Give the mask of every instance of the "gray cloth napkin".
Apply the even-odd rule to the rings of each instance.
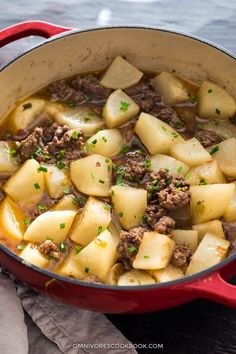
[[[59,303],[51,299],[38,294],[22,284],[16,283],[0,270],[0,354],[56,354],[105,353],[114,354],[118,353],[129,354],[137,354],[136,350],[131,347],[131,344],[121,333],[103,314],[79,309],[75,307],[67,306]],[[120,345],[115,348],[97,348],[99,344],[107,344]],[[79,348],[78,344],[95,344],[96,348]]]

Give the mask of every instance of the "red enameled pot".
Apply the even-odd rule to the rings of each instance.
[[[103,68],[107,66],[113,57],[117,55],[125,55],[127,59],[142,69],[153,70],[173,70],[179,75],[199,82],[205,79],[213,80],[232,94],[236,91],[236,57],[220,47],[193,36],[164,29],[141,27],[127,27],[96,28],[82,31],[65,28],[43,22],[24,22],[0,31],[0,47],[20,38],[32,35],[42,36],[50,39],[19,56],[2,67],[0,71],[0,87],[4,88],[0,95],[0,114],[2,118],[7,111],[18,99],[28,95],[52,81],[81,72],[86,72]],[[140,313],[165,309],[182,304],[197,298],[207,298],[232,307],[236,307],[236,287],[225,282],[236,275],[236,254],[232,255],[223,262],[200,273],[175,281],[162,284],[150,285],[139,287],[122,287],[84,283],[78,280],[66,278],[28,264],[24,264],[20,258],[0,244],[0,262],[4,269],[42,294],[49,296],[59,301],[86,309],[109,313]]]

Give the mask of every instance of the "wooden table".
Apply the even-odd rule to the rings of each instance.
[[[104,0],[66,0],[42,0],[37,2],[13,0],[2,0],[0,4],[0,28],[24,20],[39,19],[57,23],[65,26],[76,27],[85,27],[101,25],[142,23],[167,27],[181,30],[200,35],[232,50],[236,50],[235,32],[236,26],[236,0],[228,0],[224,2],[220,0],[199,0],[194,2],[186,0],[118,0],[114,1]],[[147,344],[152,343],[163,344],[163,349],[158,350],[138,349],[138,352],[144,354],[154,352],[161,352],[171,354],[199,354],[203,353],[212,354],[236,354],[236,310],[204,300],[198,300],[180,307],[157,313],[143,315],[121,316],[107,316],[133,343],[140,343]],[[27,38],[0,50],[0,61],[2,62],[10,58],[18,52],[27,49],[42,39]]]

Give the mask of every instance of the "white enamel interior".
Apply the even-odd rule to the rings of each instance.
[[[123,55],[132,63],[142,69],[163,71],[164,70],[170,71],[175,70],[178,75],[197,82],[207,78],[226,88],[233,96],[236,91],[236,60],[220,50],[200,41],[186,36],[157,29],[137,28],[110,28],[106,29],[92,30],[82,32],[71,32],[46,43],[23,55],[3,69],[0,73],[0,116],[2,117],[17,100],[28,95],[52,81],[78,73],[90,71],[106,67],[116,55]]]

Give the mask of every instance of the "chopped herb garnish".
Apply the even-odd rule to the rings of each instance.
[[[171,134],[175,139],[179,137],[179,134],[175,132],[172,132]]]
[[[184,166],[180,165],[177,170],[178,174],[179,173],[183,170],[183,167]]]
[[[148,160],[145,160],[144,164],[146,169],[150,168],[151,166],[151,160],[147,159]]]
[[[89,149],[88,145],[84,145],[83,150],[85,153],[88,153]]]
[[[34,184],[35,189],[40,189],[40,185],[37,183]]]
[[[47,210],[47,206],[44,204],[39,204],[38,207],[39,210]]]
[[[68,194],[70,191],[70,187],[66,186],[68,187],[64,187],[63,190],[64,195],[65,194]]]
[[[98,228],[98,235],[102,233],[103,232],[103,228],[104,227],[100,226]]]
[[[216,107],[215,113],[219,115],[221,114],[221,111],[217,108]]]
[[[149,259],[150,257],[151,256],[145,255],[144,254],[144,259]]]
[[[60,229],[64,229],[65,227],[65,223],[61,223],[60,225]]]
[[[67,245],[63,243],[61,243],[59,247],[59,248],[61,252],[65,252],[67,249]]]
[[[210,150],[210,154],[213,155],[215,153],[219,150],[219,146],[218,145],[214,147]]]
[[[116,195],[115,194],[114,190],[112,190],[111,193],[112,196]]]
[[[119,153],[120,154],[126,154],[129,150],[129,146],[127,145],[123,145]]]
[[[102,139],[105,143],[107,142],[107,138],[103,136]]]
[[[197,96],[190,94],[192,93],[188,93],[188,95],[190,102],[194,104],[195,103],[197,98],[195,97]]]
[[[10,151],[10,155],[13,157],[16,157],[17,155],[17,151],[15,149],[11,149]]]
[[[166,181],[166,185],[168,186],[172,183],[172,179],[170,179]]]
[[[199,185],[207,185],[208,184],[206,179],[202,177],[201,176],[199,183]]]
[[[107,204],[105,206],[104,204],[104,209],[108,211],[112,210],[111,209],[111,206]]]
[[[45,167],[41,166],[38,168],[38,172],[46,172],[49,170]]]
[[[74,197],[73,202],[74,205],[78,205],[81,206],[86,202],[86,198],[82,197]]]
[[[75,246],[75,253],[77,254],[81,252],[83,248],[82,246]]]
[[[137,247],[133,246],[130,246],[128,249],[128,253],[132,254],[133,253],[137,252]]]
[[[57,161],[56,163],[56,167],[59,169],[63,169],[66,168],[66,164],[62,161]]]
[[[105,181],[100,179],[99,178],[99,183],[104,184],[105,184]]]
[[[121,219],[123,217],[124,213],[122,211],[118,213],[118,215]]]
[[[23,110],[26,110],[32,108],[32,103],[30,102],[27,103],[23,105]]]
[[[70,100],[70,101],[67,102],[67,105],[71,108],[75,107],[75,102]]]
[[[97,142],[97,139],[95,139],[90,143],[95,146]]]
[[[128,109],[130,105],[130,103],[122,101],[120,103],[120,111],[122,112],[126,112]]]
[[[105,240],[97,239],[96,239],[95,243],[99,246],[105,248],[107,246],[107,242]]]
[[[52,238],[48,236],[47,235],[46,240],[54,241],[53,240],[53,238]]]
[[[117,173],[116,184],[119,185],[123,185],[124,183],[124,182],[123,178],[125,173],[125,170],[124,165],[123,167],[122,165],[117,168]]]
[[[214,91],[211,89],[212,88],[208,89],[208,93],[212,93]]]
[[[51,159],[50,155],[46,154],[40,147],[36,152],[32,154],[31,158],[35,158],[35,159],[40,155],[44,156],[45,160],[49,160]]]
[[[95,179],[95,177],[94,173],[91,172],[90,174],[93,179]]]
[[[73,131],[71,135],[72,138],[76,140],[78,138],[79,132],[77,131]]]
[[[178,187],[177,189],[178,191],[182,191],[182,187]]]
[[[28,218],[24,220],[24,224],[26,225],[29,225],[30,221]]]
[[[191,178],[192,174],[190,173],[189,173],[185,176],[185,180],[186,178],[187,180]]]
[[[164,126],[162,126],[163,131],[167,131],[167,128]]]
[[[85,267],[84,270],[85,273],[88,273],[89,272],[89,268],[87,267]]]

